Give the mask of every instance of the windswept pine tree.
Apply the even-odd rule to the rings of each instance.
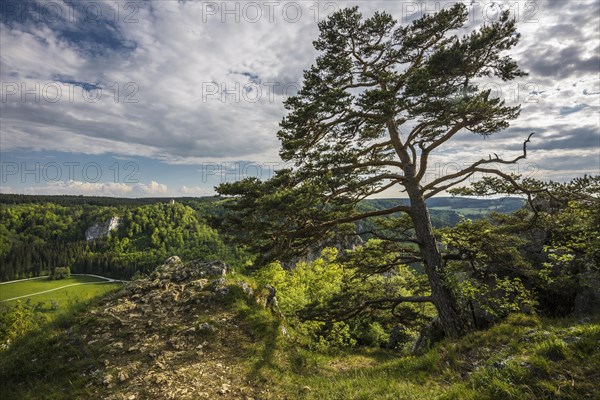
[[[509,159],[483,154],[462,170],[425,181],[431,158],[458,134],[473,134],[474,140],[500,132],[519,115],[520,106],[509,106],[475,84],[483,78],[498,78],[506,81],[526,75],[507,53],[520,40],[514,21],[506,11],[497,22],[482,26],[463,36],[468,11],[462,3],[432,15],[426,15],[408,25],[401,25],[385,12],[378,12],[365,20],[356,7],[342,10],[319,24],[320,35],[313,45],[321,53],[312,67],[305,72],[303,84],[297,95],[284,102],[289,114],[280,122],[281,158],[295,166],[278,172],[274,178],[265,182],[254,179],[220,185],[220,194],[238,196],[233,209],[238,211],[229,220],[239,236],[268,258],[283,258],[299,254],[311,246],[333,235],[345,232],[348,226],[371,217],[394,216],[380,235],[386,251],[396,254],[392,261],[380,266],[364,265],[372,271],[382,271],[407,262],[422,261],[431,289],[430,295],[372,299],[369,304],[385,304],[390,308],[404,302],[429,302],[435,304],[445,335],[456,338],[469,330],[469,322],[445,278],[445,261],[436,241],[426,200],[463,182],[479,172],[509,179],[499,168],[498,164],[512,164],[526,157],[526,139],[521,154]],[[355,207],[361,200],[392,188],[398,188],[405,192],[410,201],[381,210],[361,212]]]

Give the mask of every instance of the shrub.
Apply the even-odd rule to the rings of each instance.
[[[432,307],[421,304],[403,304],[396,306],[397,315],[402,315],[402,321],[385,309],[372,309],[358,315],[349,320],[345,319],[349,310],[358,305],[362,299],[388,297],[411,294],[420,287],[419,282],[420,277],[405,266],[400,266],[387,276],[379,274],[363,274],[346,259],[343,265],[338,259],[338,250],[334,248],[325,248],[319,258],[311,262],[299,262],[293,269],[285,270],[279,262],[270,263],[258,271],[253,276],[259,285],[275,287],[279,306],[289,326],[295,331],[294,337],[308,347],[323,350],[330,348],[351,347],[359,343],[363,345],[379,347],[388,344],[392,328],[400,323],[410,330],[419,329],[429,319]]]
[[[67,279],[69,278],[71,274],[70,268],[71,267],[68,266],[64,267],[57,267],[53,269],[51,274],[49,278],[52,280],[58,280]]]
[[[19,300],[17,300],[16,304],[12,307],[0,313],[0,344],[4,344],[8,343],[30,331],[36,329],[43,320],[39,313],[36,313],[33,307],[28,303],[23,303]]]
[[[384,329],[379,322],[372,322],[367,325],[367,327],[359,332],[358,333],[358,337],[361,343],[368,346],[381,347],[385,346],[389,342],[390,336]]]

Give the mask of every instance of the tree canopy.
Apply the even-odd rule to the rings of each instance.
[[[521,154],[509,159],[487,155],[461,170],[426,181],[425,177],[432,155],[457,134],[467,132],[484,137],[502,131],[519,115],[520,107],[508,105],[478,87],[477,81],[488,77],[509,80],[525,75],[506,51],[514,47],[519,39],[514,20],[505,12],[498,21],[466,33],[467,10],[463,4],[457,4],[451,8],[423,17],[404,27],[383,11],[364,19],[356,7],[340,10],[319,24],[320,34],[313,46],[321,53],[311,67],[304,72],[304,82],[297,95],[284,102],[288,113],[280,124],[281,158],[294,164],[266,182],[253,179],[218,186],[220,194],[238,196],[230,221],[242,238],[250,239],[265,256],[264,260],[289,257],[303,253],[313,245],[332,236],[353,233],[358,221],[379,216],[404,214],[387,223],[379,234],[389,251],[398,254],[388,268],[419,258],[423,263],[431,288],[430,297],[394,299],[390,301],[430,301],[435,305],[447,336],[458,336],[469,328],[444,277],[444,263],[435,238],[425,200],[466,180],[478,172],[508,178],[497,166],[516,162],[526,157],[526,140]],[[382,210],[362,212],[355,206],[363,199],[383,192],[391,188],[401,189],[410,200]]]

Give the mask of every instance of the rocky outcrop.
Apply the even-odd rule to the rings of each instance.
[[[228,278],[228,266],[220,261],[202,261],[182,262],[178,256],[169,258],[147,277],[129,282],[122,290],[106,298],[100,306],[88,312],[88,324],[77,339],[90,350],[94,349],[101,364],[83,373],[90,377],[90,398],[103,398],[109,400],[132,399],[244,399],[267,398],[268,393],[259,382],[249,382],[237,362],[242,350],[250,345],[254,339],[244,328],[244,323],[231,308],[230,304],[237,299],[245,299],[249,305],[264,303],[264,295],[258,294],[247,283]]]
[[[337,235],[330,239],[318,243],[313,246],[303,255],[292,259],[286,262],[282,263],[283,269],[293,269],[298,262],[312,262],[321,256],[323,249],[332,247],[337,249],[341,253],[347,250],[354,250],[358,247],[364,245],[364,241],[361,236],[357,234],[351,235]]]
[[[550,198],[543,196],[537,196],[532,200],[530,204],[528,204],[528,208],[532,209],[538,212],[555,213],[565,208],[565,204],[561,203],[561,202],[554,198]]]
[[[91,226],[86,230],[85,235],[87,241],[95,240],[96,239],[109,236],[111,231],[116,229],[119,227],[120,219],[119,217],[112,217],[103,222],[97,223]]]
[[[183,263],[178,256],[172,256],[166,260],[164,264],[160,266],[151,274],[150,279],[154,281],[177,283],[205,278],[216,278],[225,276],[227,272],[227,265],[221,261],[204,262],[200,261],[193,261],[189,263]]]

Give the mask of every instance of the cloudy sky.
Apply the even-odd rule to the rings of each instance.
[[[336,9],[357,4],[366,16],[377,10],[389,11],[401,24],[454,3],[443,1],[307,1],[223,2],[160,0],[156,1],[40,1],[4,0],[0,4],[0,76],[1,84],[0,141],[2,172],[1,191],[7,193],[87,194],[135,197],[211,195],[216,184],[249,176],[269,177],[280,164],[276,131],[284,112],[282,101],[302,84],[302,70],[309,67],[317,54],[311,44],[318,34],[317,21]],[[487,139],[462,133],[439,154],[430,174],[444,173],[493,152],[506,157],[517,155],[528,132],[537,132],[526,161],[514,167],[512,171],[543,179],[564,180],[587,173],[600,174],[600,2],[596,0],[576,1],[550,0],[490,2],[485,0],[468,2],[470,28],[497,19],[499,8],[511,8],[523,37],[513,55],[530,75],[508,83],[487,83],[509,104],[522,103],[522,114],[506,131]]]

